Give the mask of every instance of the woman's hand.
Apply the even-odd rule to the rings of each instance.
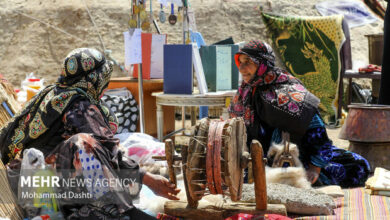
[[[314,184],[317,180],[319,177],[320,171],[321,173],[321,168],[313,165],[311,164],[309,164],[309,167],[307,171],[306,170],[307,176],[307,178],[310,183],[311,181],[311,184]]]
[[[179,200],[179,199],[176,195],[180,192],[180,191],[181,190],[176,188],[175,184],[170,183],[165,177],[159,175],[155,175],[147,172],[144,176],[143,179],[143,183],[149,187],[156,195],[164,197],[171,200]]]

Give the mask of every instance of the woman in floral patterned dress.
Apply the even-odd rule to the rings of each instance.
[[[229,108],[230,113],[232,117],[243,117],[247,128],[248,146],[254,138],[260,141],[266,154],[272,142],[281,143],[281,132],[286,132],[290,134],[290,140],[298,145],[301,160],[306,168],[309,180],[312,184],[323,185],[339,185],[343,187],[363,186],[370,172],[370,166],[367,160],[358,154],[335,147],[328,137],[324,123],[318,112],[319,99],[309,92],[300,81],[285,70],[275,67],[275,58],[272,48],[266,43],[259,41],[249,41],[235,56],[235,61],[242,75],[243,81]]]
[[[142,184],[146,185],[158,195],[172,199],[179,199],[175,196],[180,191],[164,177],[151,174],[142,170],[135,161],[126,158],[119,148],[119,140],[114,137],[117,127],[115,115],[99,100],[108,84],[112,71],[112,62],[105,59],[104,55],[95,49],[82,48],[73,50],[65,59],[62,68],[62,72],[56,84],[47,86],[30,101],[23,110],[14,117],[9,124],[0,131],[0,142],[1,158],[3,162],[11,167],[17,167],[24,149],[35,148],[43,152],[47,164],[51,164],[62,178],[75,177],[88,180],[92,183],[97,183],[104,178],[117,180],[128,178],[135,180],[134,184],[126,185],[91,184],[87,186],[72,188],[62,188],[63,191],[71,190],[88,193],[93,197],[81,200],[68,198],[61,200],[61,210],[67,219],[155,219],[132,206],[132,200],[140,191]],[[115,187],[115,191],[109,187]]]

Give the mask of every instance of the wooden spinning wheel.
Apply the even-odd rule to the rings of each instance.
[[[194,201],[193,205],[207,193],[229,195],[233,201],[239,201],[241,197],[243,180],[243,168],[241,162],[242,155],[250,156],[246,151],[246,133],[245,126],[242,119],[233,119],[226,121],[203,119],[195,126],[191,140],[188,147],[187,164],[185,177],[189,194],[188,200]]]
[[[247,166],[249,161],[252,161],[253,174],[255,185],[256,210],[272,211],[275,213],[275,207],[271,205],[267,207],[267,199],[265,173],[265,162],[263,158],[263,151],[261,145],[258,141],[253,141],[251,145],[251,159],[247,150],[246,128],[243,119],[239,118],[235,118],[224,121],[220,120],[212,120],[205,118],[198,122],[193,128],[191,137],[188,146],[183,147],[181,157],[173,156],[173,145],[171,140],[166,141],[166,157],[152,157],[156,159],[167,160],[170,177],[171,182],[176,184],[176,178],[173,171],[173,161],[182,160],[182,165],[184,181],[187,197],[188,207],[193,209],[197,208],[201,199],[208,194],[221,194],[230,197],[233,202],[241,200],[244,173],[243,171]],[[175,212],[176,216],[179,213]]]

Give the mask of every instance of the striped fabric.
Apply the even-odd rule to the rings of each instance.
[[[390,219],[390,197],[378,196],[374,195],[370,195],[364,192],[364,188],[356,188],[352,189],[345,189],[344,191],[345,197],[336,199],[336,203],[338,208],[335,209],[335,216],[318,216],[306,217],[294,218],[297,220],[386,220]]]

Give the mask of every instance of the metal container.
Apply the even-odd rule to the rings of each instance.
[[[370,163],[372,171],[374,171],[376,167],[382,167],[386,169],[390,169],[390,163],[388,162],[390,159],[390,105],[377,105],[355,104],[353,105],[349,105],[349,112],[345,122],[340,132],[339,137],[350,141],[349,150],[365,157]]]
[[[351,141],[358,142],[369,142],[373,143],[384,142],[390,142],[390,106],[386,105],[378,105],[358,104],[348,105],[349,112],[345,122],[339,134],[339,138]]]

